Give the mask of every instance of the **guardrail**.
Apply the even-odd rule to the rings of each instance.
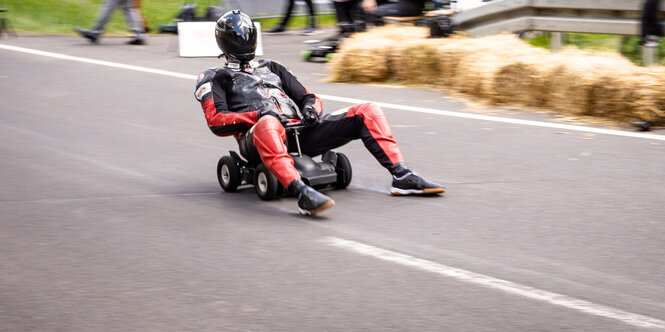
[[[453,22],[459,29],[473,36],[482,36],[506,32],[516,33],[526,31],[536,31],[553,32],[552,45],[555,50],[561,43],[561,33],[585,33],[627,35],[640,35],[642,8],[644,0],[497,0],[486,3],[482,6],[456,14],[451,17]],[[661,0],[661,8],[665,8],[665,0]],[[651,52],[644,50],[643,54],[647,56]],[[649,59],[644,59],[647,64]]]

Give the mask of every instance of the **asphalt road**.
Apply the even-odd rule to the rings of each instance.
[[[215,174],[218,157],[237,148],[233,139],[211,135],[194,96],[194,75],[221,62],[214,58],[178,58],[176,37],[152,37],[148,46],[126,46],[124,38],[104,38],[99,46],[78,38],[58,36],[25,36],[0,39],[0,331],[624,331],[665,329],[665,188],[665,143],[662,136],[626,137],[613,132],[595,133],[585,128],[555,128],[557,116],[472,106],[443,94],[419,89],[326,83],[326,64],[300,62],[304,36],[264,36],[266,54],[290,67],[311,90],[323,95],[326,112],[351,105],[339,97],[398,104],[384,109],[410,167],[447,187],[446,195],[425,198],[388,196],[390,177],[357,141],[339,149],[351,158],[355,177],[347,190],[327,192],[338,204],[315,219],[299,216],[293,197],[263,203],[250,188],[234,194],[221,192]],[[6,45],[134,66],[122,68],[6,48]],[[511,123],[492,118],[473,118],[480,114],[519,120]],[[166,75],[135,70],[145,67],[167,71]],[[421,112],[424,108],[459,113]]]

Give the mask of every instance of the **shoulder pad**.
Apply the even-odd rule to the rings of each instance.
[[[208,69],[198,75],[195,93],[195,97],[200,103],[208,99],[212,96],[212,81],[218,71],[215,69]]]
[[[215,69],[207,69],[198,75],[196,84],[197,88],[204,83],[212,80],[216,74],[217,70]]]

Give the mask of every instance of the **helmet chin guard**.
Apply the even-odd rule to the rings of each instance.
[[[215,36],[217,44],[224,55],[236,62],[243,63],[247,63],[254,58],[257,45],[257,29],[250,17],[239,10],[234,10],[226,13],[217,20],[215,28]]]

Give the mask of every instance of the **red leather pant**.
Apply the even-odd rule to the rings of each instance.
[[[300,146],[303,154],[313,157],[321,154],[328,150],[336,148],[356,139],[361,139],[365,146],[379,162],[383,166],[388,168],[404,160],[397,144],[393,138],[390,126],[381,108],[376,103],[364,103],[339,111],[324,115],[321,120],[316,126],[304,128],[300,132]],[[286,135],[285,129],[275,117],[269,116],[263,116],[253,127],[250,131],[240,142],[242,155],[251,161],[260,159],[285,187],[293,180],[300,177],[288,153],[297,151],[294,135]]]

